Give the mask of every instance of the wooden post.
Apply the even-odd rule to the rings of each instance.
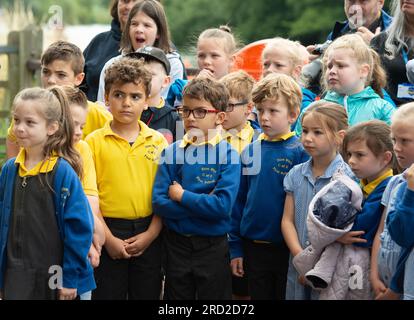
[[[41,28],[33,26],[30,26],[21,31],[14,31],[9,33],[8,40],[8,46],[19,48],[17,54],[9,54],[8,77],[8,97],[6,107],[10,108],[12,100],[19,91],[25,88],[36,86],[40,86],[40,71],[38,70],[34,71],[29,68],[28,61],[33,59],[40,60],[43,44],[43,33]]]

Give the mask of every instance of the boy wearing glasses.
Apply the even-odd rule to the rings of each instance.
[[[252,94],[258,113],[259,121],[263,132],[257,140],[244,149],[241,156],[243,168],[237,200],[232,211],[232,228],[229,239],[232,271],[235,276],[242,277],[246,268],[248,275],[248,289],[252,300],[283,300],[285,296],[286,280],[288,267],[289,251],[284,241],[281,230],[281,221],[284,209],[285,193],[283,186],[283,179],[292,167],[309,159],[300,141],[290,129],[299,115],[302,95],[300,86],[289,76],[282,74],[270,74],[259,82],[254,88]],[[252,172],[246,160],[253,155],[260,163],[260,171]]]
[[[220,82],[224,84],[228,90],[230,95],[228,107],[226,109],[226,117],[223,123],[223,127],[226,131],[224,136],[229,144],[240,154],[247,145],[256,140],[260,130],[258,123],[252,120],[247,120],[253,109],[252,95],[252,91],[254,83],[254,79],[244,71],[240,70],[229,74],[220,79]]]
[[[240,176],[239,154],[223,139],[218,127],[224,122],[229,95],[225,86],[214,80],[195,78],[183,90],[183,106],[177,110],[183,119],[186,133],[183,139],[166,148],[162,155],[153,190],[153,213],[162,217],[164,222],[164,236],[167,259],[166,266],[165,298],[173,300],[207,300],[216,300],[231,299],[231,275],[227,234],[230,230],[230,214],[238,191]]]

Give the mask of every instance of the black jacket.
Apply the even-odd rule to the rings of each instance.
[[[385,43],[388,36],[387,32],[383,32],[378,35],[372,39],[371,46],[380,56],[382,64],[387,74],[387,85],[386,89],[392,99],[396,104],[398,106],[413,101],[408,99],[397,98],[398,92],[398,85],[409,82],[407,77],[406,70],[406,64],[404,60],[401,52],[397,53],[394,59],[388,59],[385,48]],[[410,60],[414,58],[414,52],[411,48],[408,52],[408,59]]]
[[[101,33],[93,38],[83,53],[85,58],[85,78],[81,86],[82,90],[86,93],[89,101],[96,101],[99,85],[100,74],[105,63],[112,58],[120,54],[120,42],[122,33],[121,31],[119,21],[113,20],[111,24],[111,30],[107,32]]]
[[[179,129],[183,127],[179,116],[175,109],[167,105],[161,108],[150,107],[141,114],[141,120],[146,124],[152,129],[156,130],[162,133],[167,140],[169,144],[176,141],[177,135],[180,131],[182,132],[184,131]],[[177,125],[178,127],[178,133],[177,130]]]

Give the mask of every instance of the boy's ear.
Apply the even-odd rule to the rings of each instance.
[[[299,114],[298,112],[289,112],[289,124],[291,125],[295,123],[297,121]]]
[[[221,125],[224,121],[226,117],[226,113],[224,112],[219,112],[218,114],[217,112],[216,121],[216,126],[219,125]]]
[[[250,115],[252,112],[254,107],[254,103],[253,102],[249,102],[247,105],[246,116]]]
[[[150,98],[150,96],[146,96],[148,97],[146,98],[143,110],[147,110],[149,107],[149,103],[148,102]]]
[[[162,86],[162,90],[163,89],[169,86],[171,82],[171,77],[168,75],[166,75],[163,82]]]
[[[83,82],[85,75],[85,73],[83,72],[80,73],[75,76],[75,81],[74,85],[77,87],[81,85],[80,84]]]

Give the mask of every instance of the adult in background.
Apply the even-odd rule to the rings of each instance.
[[[344,11],[348,20],[341,22],[336,22],[332,31],[327,38],[332,41],[341,36],[349,33],[356,32],[360,35],[368,45],[374,36],[387,28],[392,23],[392,17],[387,14],[383,9],[385,0],[344,0]]]
[[[407,76],[407,70],[406,66],[409,61],[414,58],[414,0],[393,0],[391,7],[394,18],[393,22],[386,32],[381,33],[372,40],[371,45],[379,54],[385,70],[386,70],[388,78],[388,83],[387,90],[394,101],[398,105],[414,100],[414,96],[412,93],[412,85],[410,85]]]
[[[113,18],[110,31],[104,32],[97,35],[93,38],[83,53],[85,58],[85,69],[84,67],[85,77],[82,86],[83,91],[86,93],[89,101],[96,101],[98,90],[100,73],[105,63],[112,58],[119,55],[122,32],[125,28],[128,19],[129,13],[137,0],[112,0],[112,5],[110,11],[111,15]]]
[[[328,35],[327,40],[333,41],[338,38],[346,34],[353,33],[359,34],[364,39],[365,43],[369,45],[374,36],[389,27],[392,21],[392,17],[383,10],[384,2],[386,0],[344,0],[344,12],[348,20],[341,22],[337,21],[334,26],[330,34]],[[315,71],[312,71],[311,75],[308,80],[308,88],[319,95],[321,89],[319,85],[320,79],[320,69],[321,64],[316,61],[315,64]],[[327,45],[321,50],[317,52],[315,50],[317,45],[311,45],[306,48],[310,54],[309,59],[311,61],[317,60],[326,49]]]

